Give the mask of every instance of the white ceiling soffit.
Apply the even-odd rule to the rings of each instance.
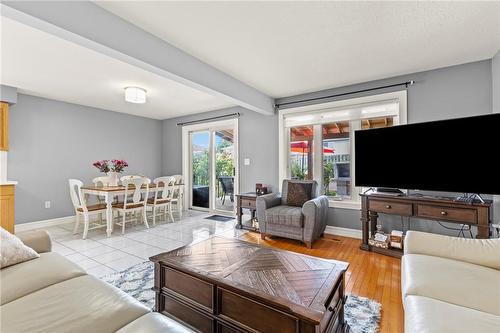
[[[1,70],[0,78],[1,84],[17,87],[23,93],[125,113],[157,119],[164,119],[231,106],[226,100],[186,86],[94,51],[9,19],[2,16],[1,24]],[[124,102],[124,88],[128,86],[140,86],[147,90],[147,103],[139,105]]]
[[[256,2],[164,2],[113,1],[97,3],[102,7],[240,80],[273,97],[282,97],[363,82],[458,64],[491,58],[500,47],[500,2]]]
[[[271,97],[211,66],[155,36],[90,2],[82,1],[2,1],[1,5],[2,17],[6,17],[113,58],[184,85],[220,98],[224,99],[226,103],[237,105],[265,114],[274,114],[274,101]]]

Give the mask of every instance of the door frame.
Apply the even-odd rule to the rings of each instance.
[[[215,171],[215,157],[214,159],[215,146],[213,136],[214,131],[231,128],[234,134],[233,150],[235,167],[234,184],[234,192],[239,193],[239,140],[238,129],[239,125],[238,118],[230,119],[183,126],[182,129],[182,173],[185,183],[184,206],[189,209],[193,209],[192,205],[192,173],[191,154],[192,145],[191,144],[191,133],[199,131],[209,131],[209,173],[210,177],[209,186],[209,210],[196,207],[194,209],[219,214],[229,214],[234,215],[236,211],[235,204],[232,212],[216,210],[214,193],[215,193]]]

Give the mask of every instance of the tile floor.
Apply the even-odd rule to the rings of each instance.
[[[119,271],[124,270],[134,265],[148,260],[150,256],[175,249],[182,246],[204,240],[215,234],[227,237],[239,237],[247,231],[234,229],[235,221],[221,222],[205,219],[210,214],[188,211],[180,221],[176,216],[175,221],[167,223],[162,221],[154,226],[150,222],[150,229],[146,229],[143,224],[133,225],[127,228],[125,234],[121,235],[121,228],[115,227],[111,237],[106,237],[104,228],[89,231],[87,239],[81,240],[81,226],[78,234],[72,235],[74,224],[65,224],[44,229],[50,233],[53,241],[53,251],[59,253],[82,267],[90,274],[100,277]]]

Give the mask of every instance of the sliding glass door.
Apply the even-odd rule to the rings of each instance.
[[[187,126],[184,131],[189,143],[188,151],[183,149],[184,154],[188,153],[188,158],[182,158],[188,166],[183,168],[189,175],[188,179],[189,183],[189,208],[208,211],[218,214],[232,215],[235,211],[234,195],[238,187],[237,171],[237,121],[234,119],[229,121],[224,121],[201,125]]]
[[[229,212],[234,212],[234,186],[235,174],[234,151],[234,132],[231,128],[224,130],[217,130],[213,132],[215,156],[215,209],[220,211]]]
[[[191,161],[192,165],[191,178],[191,189],[192,207],[208,209],[210,201],[209,188],[210,190],[210,162],[209,164],[210,156],[210,132],[208,131],[191,132]]]

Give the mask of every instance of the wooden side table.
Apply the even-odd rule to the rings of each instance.
[[[253,231],[258,231],[258,227],[253,226],[252,223],[248,225],[243,224],[242,217],[243,213],[243,209],[249,209],[251,213],[251,223],[256,217],[256,200],[258,196],[255,192],[247,192],[249,193],[235,194],[237,207],[236,211],[237,215],[237,224],[235,228],[248,230]]]

